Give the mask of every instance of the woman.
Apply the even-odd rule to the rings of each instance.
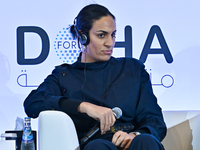
[[[71,32],[81,45],[82,51],[77,61],[73,65],[64,64],[55,68],[54,70],[37,89],[32,91],[26,99],[24,103],[25,111],[27,115],[34,118],[38,116],[41,111],[54,109],[63,111],[69,115],[74,121],[78,135],[80,141],[89,130],[99,122],[100,126],[101,134],[96,135],[84,145],[84,150],[98,149],[111,150],[124,149],[135,150],[150,149],[159,150],[164,149],[160,141],[166,136],[166,127],[162,115],[161,108],[157,105],[157,100],[153,93],[149,77],[141,62],[133,58],[115,58],[111,56],[115,42],[116,26],[114,15],[105,7],[97,4],[92,4],[83,8],[75,19],[74,23],[71,27]],[[129,124],[134,125],[134,129],[127,131],[120,130],[115,133],[109,133],[111,126]],[[123,114],[117,121],[111,109],[117,106],[122,110]]]

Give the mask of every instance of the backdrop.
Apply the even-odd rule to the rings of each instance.
[[[118,57],[133,57],[139,59],[144,63],[152,81],[154,92],[158,99],[158,102],[164,110],[199,110],[199,98],[200,72],[199,67],[200,61],[199,57],[200,53],[200,23],[199,19],[200,9],[200,1],[196,0],[186,0],[178,1],[170,0],[166,1],[154,0],[145,0],[141,1],[131,0],[97,0],[93,1],[89,0],[58,0],[54,1],[44,0],[36,0],[32,1],[22,0],[0,0],[0,41],[1,45],[0,52],[0,134],[7,130],[13,130],[15,127],[15,121],[17,117],[25,118],[23,106],[23,102],[27,95],[41,83],[54,68],[54,67],[63,63],[72,63],[76,61],[79,51],[76,40],[74,41],[69,32],[69,27],[80,10],[86,5],[92,3],[98,3],[107,7],[116,17],[117,31],[116,44],[114,50],[113,56]],[[33,123],[33,128],[36,129],[38,125]]]

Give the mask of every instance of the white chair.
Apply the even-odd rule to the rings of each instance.
[[[73,122],[71,118],[66,114],[62,112],[58,111],[44,111],[40,113],[38,121],[38,126],[39,124],[38,131],[38,141],[39,145],[38,146],[39,150],[78,150],[79,148],[79,144],[77,135],[75,127]]]
[[[45,111],[40,113],[39,118],[38,138],[39,146],[39,150],[72,150],[79,149],[79,145],[76,131],[73,122],[70,117],[66,114],[62,112],[56,111]],[[168,129],[167,134],[165,138],[162,142],[166,150],[200,150],[200,141],[199,143],[200,135],[200,111],[164,111],[163,113],[166,124]]]

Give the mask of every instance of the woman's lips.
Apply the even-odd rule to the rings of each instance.
[[[103,50],[103,53],[107,55],[111,55],[112,54],[112,50]]]

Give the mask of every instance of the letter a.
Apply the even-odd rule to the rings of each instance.
[[[150,30],[146,41],[141,54],[139,60],[143,62],[144,63],[146,61],[148,54],[163,54],[165,58],[168,63],[172,63],[173,61],[173,59],[169,49],[159,26],[155,25],[153,26],[152,26]],[[161,47],[160,49],[156,48],[151,48],[151,43],[152,45],[153,39],[155,34],[156,34]]]

